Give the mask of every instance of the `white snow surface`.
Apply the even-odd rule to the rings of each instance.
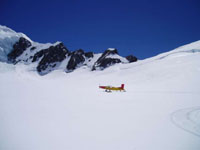
[[[192,108],[182,109],[177,111],[172,114],[172,121],[179,127],[195,135],[200,136],[200,107],[196,107]]]
[[[28,66],[23,64],[12,65],[0,62],[0,149],[3,150],[200,150],[200,137],[199,133],[200,119],[199,115],[200,101],[200,55],[199,51],[200,47],[200,41],[194,43],[154,57],[129,64],[117,64],[102,71],[89,71],[86,67],[81,67],[71,73],[65,73],[60,70],[56,70],[45,76],[40,76]],[[106,85],[119,86],[124,82],[126,92],[115,92],[107,93],[97,87],[100,85]]]
[[[108,50],[112,50],[111,51],[116,49],[114,48],[108,48]]]

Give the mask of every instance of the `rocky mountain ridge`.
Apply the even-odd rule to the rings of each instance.
[[[102,70],[117,63],[129,63],[136,62],[137,58],[132,55],[125,57],[125,58],[119,55],[117,49],[113,48],[106,49],[102,54],[96,54],[92,52],[86,52],[81,49],[74,51],[68,50],[62,42],[57,42],[54,44],[44,44],[38,43],[31,41],[28,37],[20,35],[11,29],[5,30],[6,26],[0,26],[0,36],[2,33],[2,38],[0,38],[0,43],[1,43],[0,47],[4,53],[2,54],[7,55],[7,62],[12,64],[23,63],[27,65],[34,63],[37,71],[40,75],[44,75],[54,70],[59,69],[63,69],[66,73],[71,72],[80,67],[85,66],[89,67],[92,71],[97,70]],[[7,41],[11,40],[13,44],[9,44],[10,50],[6,50],[3,40]],[[15,42],[8,38],[16,35]],[[6,35],[12,31],[12,36],[7,37]]]

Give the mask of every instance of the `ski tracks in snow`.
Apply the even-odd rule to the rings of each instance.
[[[173,113],[171,115],[172,122],[178,127],[197,136],[200,137],[200,107],[192,107],[194,108],[189,108],[183,109],[176,111]]]

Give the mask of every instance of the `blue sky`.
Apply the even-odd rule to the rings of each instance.
[[[200,40],[200,0],[115,0],[58,0],[54,1],[48,0],[1,0],[0,9],[0,24],[7,26],[18,32],[22,32],[29,36],[32,40],[43,43],[50,42],[62,41],[69,50],[75,50],[81,48],[87,51],[102,52],[108,48],[113,47],[117,48],[120,54],[124,56],[132,54],[141,59],[150,57],[188,43]]]

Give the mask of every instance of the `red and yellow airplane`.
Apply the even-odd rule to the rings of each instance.
[[[99,88],[105,89],[105,92],[118,91],[124,91],[125,93],[124,84],[121,84],[121,87],[117,87],[107,86],[99,86]]]

